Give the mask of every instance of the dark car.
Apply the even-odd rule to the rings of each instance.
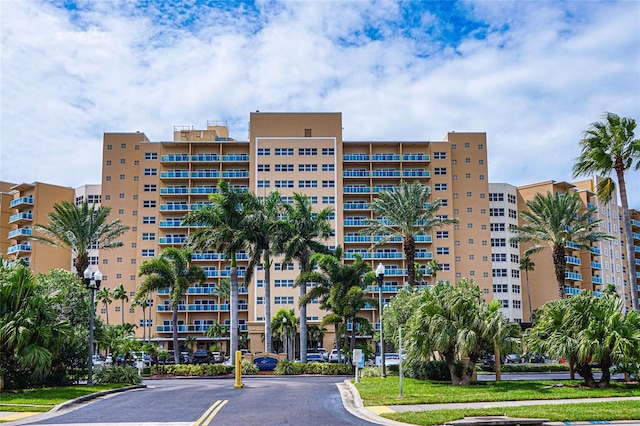
[[[211,355],[210,354],[207,350],[203,349],[197,349],[193,354],[192,360],[193,359],[193,364],[207,364],[209,363],[211,359]]]
[[[545,359],[543,355],[539,354],[533,354],[529,356],[528,355],[529,362],[532,363],[544,363],[545,361]]]

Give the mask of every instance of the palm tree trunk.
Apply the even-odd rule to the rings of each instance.
[[[264,266],[265,274],[264,292],[265,310],[265,352],[270,353],[272,352],[272,340],[271,317],[271,312],[270,279],[270,262],[266,261]]]
[[[146,338],[146,330],[147,326],[146,315],[146,309],[143,305],[143,343],[145,342]]]
[[[178,341],[178,305],[173,307],[172,318],[172,324],[173,344],[174,356],[175,364],[180,364],[180,353]]]
[[[340,354],[341,348],[339,334],[339,325],[337,322],[335,325],[334,323],[335,337],[335,344],[337,352],[337,362],[340,363],[341,359]]]
[[[124,299],[121,299],[121,311],[122,321],[122,325],[124,325],[124,316],[125,318],[124,311]]]
[[[621,167],[615,166],[617,176],[619,189],[623,212],[624,224],[624,233],[627,249],[627,256],[630,285],[632,309],[637,310],[639,309],[638,302],[638,294],[637,277],[635,261],[635,252],[630,215],[628,201],[624,172],[624,166]],[[624,300],[624,293],[622,296],[622,300]]]
[[[230,342],[229,351],[231,356],[235,357],[235,353],[238,349],[238,330],[239,324],[238,319],[238,280],[236,262],[236,257],[235,253],[232,253],[230,277],[230,330]]]
[[[495,363],[494,365],[496,381],[501,381],[501,358],[500,347],[499,347],[497,339],[494,338],[494,345]]]
[[[553,256],[554,270],[558,286],[558,294],[560,299],[565,299],[565,278],[566,264],[564,246],[556,246],[553,250]]]
[[[356,336],[356,329],[355,316],[352,320],[352,329],[350,345],[350,353],[353,353],[354,348],[355,350]]]
[[[300,305],[300,357],[301,363],[305,364],[307,361],[307,320],[306,316],[307,308],[306,304]],[[307,287],[307,283],[305,282],[300,284],[300,298],[304,297],[306,293]]]
[[[408,272],[408,283],[410,287],[414,287],[416,282],[415,273],[415,240],[413,236],[405,236],[403,246],[404,250],[406,259]]]
[[[531,297],[530,286],[529,279],[528,270],[525,270],[526,277],[527,291],[530,318],[529,316],[529,322],[533,322],[532,308]]]
[[[106,314],[106,325],[109,325],[109,320],[108,309],[108,305],[105,301],[104,306]]]

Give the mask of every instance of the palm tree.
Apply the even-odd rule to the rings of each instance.
[[[99,290],[96,294],[96,299],[103,304],[105,310],[106,316],[106,324],[109,325],[108,305],[112,303],[113,299],[113,295],[109,288],[105,287]]]
[[[147,327],[146,312],[146,308],[149,307],[148,294],[137,294],[133,301],[131,305],[132,307],[141,306],[143,313],[143,343],[146,339],[146,331]],[[149,333],[150,338],[151,333]]]
[[[206,278],[204,270],[197,266],[191,266],[191,252],[187,249],[179,249],[170,247],[163,250],[159,257],[153,258],[142,262],[139,269],[139,276],[146,276],[137,290],[136,298],[146,297],[147,293],[163,289],[169,289],[169,303],[173,310],[172,317],[173,343],[175,362],[179,364],[180,354],[178,340],[178,311],[180,303],[190,285],[197,282],[202,283]]]
[[[231,188],[228,182],[220,181],[218,185],[218,192],[210,195],[212,204],[198,210],[190,212],[184,217],[183,224],[190,226],[198,226],[193,231],[188,240],[186,246],[194,250],[201,251],[213,249],[224,252],[226,258],[230,260],[230,350],[232,357],[238,348],[238,279],[236,253],[248,246],[245,233],[246,221],[246,213],[244,206],[249,204],[250,198],[248,193]]]
[[[294,343],[297,330],[298,318],[295,317],[295,311],[293,310],[279,309],[272,319],[272,326],[273,332],[279,339],[283,341],[287,357],[292,361],[295,357],[295,352]]]
[[[35,224],[34,229],[38,234],[31,235],[30,240],[53,246],[68,249],[75,260],[76,275],[82,279],[84,270],[89,266],[89,254],[91,250],[106,250],[123,246],[123,242],[117,239],[130,228],[121,224],[120,218],[108,222],[108,217],[111,210],[110,207],[104,206],[97,207],[93,203],[90,208],[86,201],[80,206],[64,201],[53,206],[53,212],[48,213],[49,221],[48,225]]]
[[[226,337],[228,330],[225,326],[218,323],[215,323],[209,326],[209,327],[204,333],[205,336],[213,338],[215,340],[220,339],[218,338]]]
[[[441,206],[440,199],[429,203],[431,193],[430,189],[417,181],[410,185],[403,181],[398,189],[380,192],[370,206],[377,218],[364,221],[367,228],[360,231],[366,235],[379,235],[383,237],[372,245],[372,249],[385,244],[395,237],[401,237],[408,270],[408,284],[413,287],[416,283],[415,260],[415,236],[423,234],[430,230],[459,222],[457,218],[450,218],[435,215]]]
[[[535,267],[535,263],[531,259],[529,255],[523,255],[520,260],[519,269],[525,271],[527,290],[528,303],[529,307],[529,321],[533,322],[533,312],[531,300],[530,284],[529,279],[529,271],[533,271]]]
[[[302,274],[312,271],[313,265],[309,258],[315,253],[325,253],[329,250],[321,241],[325,240],[334,234],[329,219],[333,212],[333,208],[327,207],[314,214],[312,206],[311,199],[305,195],[298,193],[293,193],[293,204],[283,204],[286,219],[280,235],[279,247],[284,256],[283,264],[288,264],[293,258],[299,262]],[[301,362],[306,364],[307,348],[307,329],[306,304],[300,304],[300,342]],[[297,281],[300,289],[300,300],[304,299],[307,289],[307,281]]]
[[[268,194],[266,198],[262,200],[252,195],[252,207],[247,216],[247,239],[250,245],[249,250],[249,263],[245,277],[245,283],[250,282],[255,266],[262,264],[264,271],[265,336],[265,352],[271,352],[272,339],[271,322],[271,304],[270,271],[272,257],[277,254],[278,240],[283,228],[283,222],[279,218],[283,211],[280,193],[274,190]]]
[[[602,240],[610,240],[614,238],[603,232],[591,230],[598,227],[602,220],[594,220],[590,217],[596,212],[596,207],[588,208],[581,213],[582,206],[577,193],[555,194],[549,192],[545,195],[536,194],[532,200],[525,201],[529,210],[521,212],[521,218],[525,219],[525,224],[514,229],[516,236],[512,237],[511,241],[532,243],[533,245],[525,251],[523,255],[531,255],[547,248],[551,248],[555,275],[558,287],[558,294],[561,299],[565,297],[565,280],[566,266],[565,249],[569,243],[580,249],[590,250],[590,243]]]
[[[325,331],[326,331],[323,327],[313,324],[312,325],[308,325],[307,329],[308,335],[308,341],[313,342],[322,342],[324,337]]]
[[[519,347],[520,339],[520,325],[515,322],[509,322],[500,310],[502,306],[501,302],[497,300],[493,300],[486,308],[484,312],[485,329],[486,337],[493,345],[495,357],[495,369],[496,381],[501,381],[501,355],[503,348],[510,353]]]
[[[435,285],[436,281],[437,272],[442,270],[442,268],[437,259],[431,259],[427,264],[427,268],[430,273],[429,274],[433,279],[433,285],[434,283]]]
[[[190,335],[185,338],[184,344],[189,354],[192,355],[194,351],[194,345],[197,349],[197,339],[193,336]]]
[[[125,302],[128,302],[129,300],[126,290],[125,290],[123,285],[121,282],[113,291],[113,296],[114,300],[120,300],[121,302],[121,323],[123,324],[125,323],[124,318],[124,306]]]
[[[634,244],[625,177],[625,171],[640,168],[640,140],[634,138],[636,123],[634,119],[621,117],[613,113],[607,112],[603,117],[605,121],[592,123],[590,128],[586,131],[580,143],[581,152],[573,168],[573,175],[577,176],[594,173],[603,179],[597,185],[597,197],[604,202],[609,202],[616,188],[611,174],[615,172],[618,184],[624,219],[624,234],[626,242],[632,306],[633,310],[638,310],[638,290],[634,251]]]

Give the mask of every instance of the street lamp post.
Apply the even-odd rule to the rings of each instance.
[[[383,312],[383,299],[382,292],[383,282],[385,271],[385,266],[380,262],[375,271],[379,290],[379,316],[380,328],[379,332],[380,338],[380,345],[381,367],[381,377],[386,379],[386,372],[385,351],[384,347],[383,326],[382,316]]]
[[[97,269],[94,274],[88,267],[84,272],[84,283],[87,289],[91,291],[90,319],[89,330],[89,349],[88,372],[87,386],[92,386],[93,384],[92,376],[93,364],[93,351],[94,329],[94,320],[95,298],[95,292],[99,289],[102,278],[102,273]]]

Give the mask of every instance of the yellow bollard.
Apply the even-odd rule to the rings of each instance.
[[[241,367],[242,353],[241,351],[236,351],[235,354],[235,375],[236,381],[234,387],[235,388],[243,388],[244,386],[242,382],[242,371]]]

